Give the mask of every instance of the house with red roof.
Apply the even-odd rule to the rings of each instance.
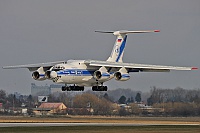
[[[61,114],[65,114],[66,112],[67,107],[62,103],[53,103],[45,102],[47,103],[42,103],[39,107],[34,109],[34,113],[37,115],[50,115]]]

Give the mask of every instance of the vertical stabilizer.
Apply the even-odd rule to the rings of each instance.
[[[107,33],[111,33],[115,35],[116,37],[117,35],[117,38],[111,54],[109,58],[108,57],[107,61],[114,62],[123,62],[122,60],[125,48],[127,38],[127,34],[132,33],[144,33],[157,32],[161,32],[158,30],[151,30],[147,31],[96,31],[94,32]]]
[[[127,38],[127,35],[123,34],[119,34],[121,35],[117,35],[117,38],[111,54],[109,58],[108,57],[107,61],[114,62],[123,62],[122,59],[124,52],[125,47]]]

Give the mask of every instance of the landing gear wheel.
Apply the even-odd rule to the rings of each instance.
[[[62,86],[61,90],[64,91],[68,90],[67,89],[66,86]]]
[[[84,91],[84,86],[62,86],[61,90],[64,91]]]
[[[93,86],[92,89],[92,91],[107,91],[107,89],[108,91],[107,86]]]

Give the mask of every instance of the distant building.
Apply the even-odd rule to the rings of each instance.
[[[67,107],[62,103],[42,103],[39,107],[34,109],[34,113],[37,115],[48,115],[61,114],[66,113],[66,111]]]
[[[52,94],[56,94],[54,95],[61,93],[62,92],[61,87],[62,89],[62,85],[52,84],[49,86],[48,85],[42,86],[38,86],[34,83],[31,83],[31,95],[34,96],[41,96],[41,95],[45,96],[46,94],[46,96]]]
[[[33,96],[46,95],[50,95],[51,93],[51,88],[48,86],[47,85],[43,86],[38,86],[34,84],[36,83],[31,83],[31,95]]]
[[[51,84],[50,86],[51,92],[51,94],[60,93],[62,92],[61,87],[62,89],[62,85],[55,84]]]

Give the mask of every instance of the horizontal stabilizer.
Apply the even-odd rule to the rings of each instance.
[[[156,32],[160,32],[160,30],[153,30],[139,31],[132,31],[122,30],[120,31],[96,31],[94,32],[103,33],[110,33],[116,35],[124,34],[135,33],[149,33]]]

